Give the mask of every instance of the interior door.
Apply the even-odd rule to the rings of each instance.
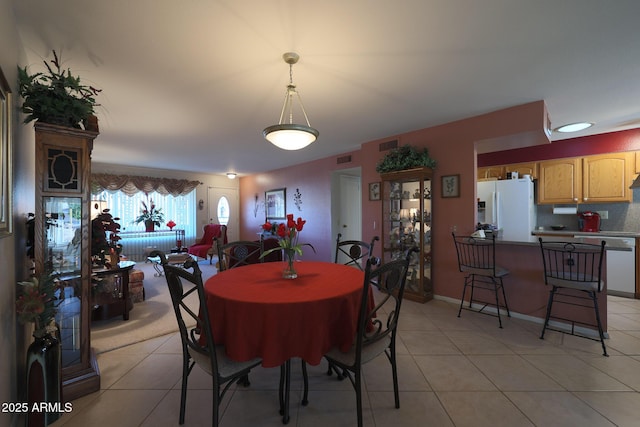
[[[339,177],[339,206],[337,222],[337,231],[333,238],[337,237],[337,232],[342,234],[341,240],[362,240],[361,201],[361,180],[360,176],[347,175],[341,174]],[[343,263],[348,260],[339,258],[338,262]]]
[[[208,210],[209,222],[212,223],[227,225],[227,235],[229,241],[239,240],[239,189],[235,188],[230,188],[208,187]]]

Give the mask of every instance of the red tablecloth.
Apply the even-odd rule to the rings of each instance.
[[[256,264],[223,271],[209,278],[204,285],[214,338],[218,344],[224,344],[229,357],[240,362],[256,357],[262,357],[264,367],[278,367],[292,357],[300,357],[313,366],[319,364],[324,354],[334,347],[346,352],[352,346],[357,327],[357,319],[364,277],[364,273],[355,268],[333,263],[304,261],[296,263],[297,279],[290,280],[281,278],[285,263],[277,262]]]

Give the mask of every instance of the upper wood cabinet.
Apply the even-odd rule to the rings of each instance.
[[[582,163],[580,158],[566,158],[539,162],[538,167],[538,204],[579,203],[582,193]]]
[[[505,174],[509,172],[518,172],[518,176],[521,177],[524,175],[530,175],[534,179],[538,178],[538,162],[525,162],[523,163],[509,164],[504,166],[504,170]]]
[[[477,168],[477,180],[498,179],[505,179],[505,171],[504,166],[500,165],[499,166],[495,166],[481,167]]]
[[[583,158],[583,197],[582,201],[586,203],[609,202],[632,202],[633,195],[629,187],[631,185],[633,172],[635,165],[635,154],[627,152],[621,152],[619,153],[612,153],[603,155],[589,156]]]
[[[632,202],[632,191],[628,188],[631,182],[635,158],[632,153],[622,152],[576,158],[559,159],[539,162],[538,169],[539,176],[538,183],[538,204],[565,204],[613,202]]]

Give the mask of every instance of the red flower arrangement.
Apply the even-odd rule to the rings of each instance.
[[[303,255],[302,246],[310,246],[315,253],[315,249],[311,244],[307,243],[302,244],[298,243],[299,235],[303,228],[306,221],[299,216],[295,222],[292,214],[287,214],[287,222],[278,224],[276,230],[276,234],[281,238],[278,243],[280,248],[274,248],[266,251],[260,256],[262,258],[277,250],[283,250],[285,258],[288,264],[289,276],[287,276],[287,269],[284,273],[285,277],[293,278],[297,277],[293,264],[296,254]],[[270,231],[275,227],[268,221],[262,227],[265,231]]]

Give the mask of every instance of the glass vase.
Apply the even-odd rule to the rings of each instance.
[[[298,275],[295,269],[295,251],[289,251],[285,250],[285,267],[283,272],[282,277],[286,279],[294,279],[298,277]]]
[[[34,340],[29,347],[27,353],[27,398],[30,408],[35,404],[53,404],[53,407],[47,407],[47,410],[40,412],[29,412],[27,416],[27,426],[46,426],[54,422],[61,416],[60,407],[62,405],[61,356],[60,340],[58,331],[46,331],[41,330],[34,332]]]

